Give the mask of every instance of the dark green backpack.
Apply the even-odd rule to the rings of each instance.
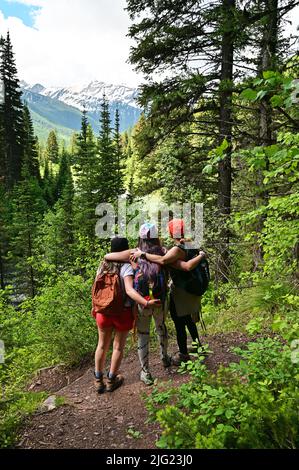
[[[179,287],[183,289],[187,292],[194,295],[201,296],[205,293],[209,285],[210,279],[209,263],[205,258],[200,261],[197,267],[193,270],[188,272],[172,269],[171,272],[171,277],[175,286]],[[188,249],[183,245],[179,245],[179,248],[183,249],[186,253],[186,262],[198,255],[198,251],[194,249]]]

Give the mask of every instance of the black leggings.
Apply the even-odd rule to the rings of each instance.
[[[196,325],[193,321],[191,315],[187,315],[182,317],[178,317],[177,314],[174,301],[172,295],[170,295],[170,311],[171,317],[174,322],[176,330],[177,340],[179,350],[181,354],[188,354],[187,345],[187,340],[186,327],[187,327],[191,336],[193,341],[198,341],[200,346],[199,336]]]

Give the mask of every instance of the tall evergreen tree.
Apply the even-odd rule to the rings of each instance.
[[[115,117],[114,138],[115,157],[115,161],[117,177],[117,194],[120,195],[124,190],[123,180],[124,162],[124,154],[122,146],[120,131],[120,118],[119,111],[120,110],[116,109]]]
[[[40,224],[46,207],[42,191],[38,179],[30,174],[28,167],[25,164],[22,170],[22,180],[14,188],[12,196],[12,223],[10,229],[12,255],[15,268],[14,274],[15,278],[16,293],[28,295],[34,297],[37,291],[37,284],[36,271],[34,266],[34,262],[37,246],[37,238],[38,228]]]
[[[159,83],[153,81],[142,88],[141,103],[149,108],[148,131],[149,150],[157,140],[173,134],[179,141],[189,133],[190,137],[195,134],[209,137],[205,154],[210,150],[212,141],[216,147],[226,142],[224,157],[218,165],[218,208],[217,219],[219,223],[217,238],[219,243],[219,260],[217,264],[217,277],[226,280],[229,260],[228,248],[229,240],[229,233],[225,223],[230,213],[231,195],[231,163],[230,159],[232,135],[232,100],[234,76],[233,72],[234,52],[238,51],[242,28],[242,15],[236,7],[234,0],[222,0],[206,3],[195,0],[168,2],[135,1],[128,0],[128,9],[132,19],[137,21],[130,27],[130,35],[137,41],[137,45],[132,48],[131,59],[138,69],[150,76],[153,72],[160,71],[167,77]],[[146,17],[138,17],[142,10],[147,12]],[[202,60],[207,66],[199,67]],[[186,126],[187,123],[194,123],[194,126]],[[172,71],[175,66],[175,76]]]
[[[52,209],[49,210],[45,216],[39,232],[39,255],[52,273],[56,275],[61,272],[67,269],[72,270],[74,262],[74,232],[75,228],[74,219],[74,190],[71,172],[68,166],[64,164],[67,169],[61,172],[63,183],[60,187],[59,199]],[[48,272],[45,274],[48,276]]]
[[[269,12],[265,17],[265,21],[261,26],[261,33],[260,52],[258,72],[259,77],[263,77],[264,72],[277,69],[278,61],[279,25],[278,0],[266,0],[264,3],[265,10]],[[271,108],[270,100],[269,96],[265,96],[261,101],[259,107],[259,144],[263,146],[271,145],[275,141],[272,128],[273,112]],[[259,189],[256,195],[256,205],[264,204],[268,200],[268,195],[263,186],[263,176],[261,171],[257,172],[256,184]],[[253,260],[255,269],[259,269],[263,261],[263,254],[262,245],[258,239],[254,249],[254,255]],[[256,225],[257,234],[260,235],[264,226],[265,217],[260,217]],[[269,166],[268,161],[265,166]]]
[[[120,156],[116,153],[112,136],[111,124],[108,100],[104,94],[101,106],[100,123],[100,132],[98,140],[99,164],[97,179],[97,186],[99,198],[98,202],[115,202],[118,195],[119,187],[119,176],[120,170],[118,164]]]
[[[5,146],[4,155],[1,156],[2,160],[0,167],[1,172],[0,177],[4,177],[5,186],[10,190],[14,183],[20,180],[21,175],[23,152],[23,105],[21,99],[21,95],[13,51],[9,33],[8,32],[5,40],[1,39],[0,46],[1,59],[0,68],[0,77],[4,84],[4,103],[0,104],[0,122],[3,127]]]
[[[87,119],[87,113],[85,109],[82,116],[81,131],[77,138],[76,151],[74,158],[75,163],[74,167],[76,175],[76,226],[81,234],[88,237],[90,241],[94,241],[96,220],[95,211],[97,205],[100,201],[98,196],[99,188],[97,181],[100,170],[96,141],[91,127]]]
[[[62,196],[64,188],[69,180],[72,179],[71,169],[70,164],[70,157],[68,153],[65,148],[64,146],[62,150],[59,163],[59,169],[56,177],[55,190],[55,197],[57,202]]]
[[[28,107],[24,105],[23,120],[23,146],[24,152],[23,159],[24,163],[27,167],[30,175],[34,176],[40,179],[39,161],[38,150],[38,140],[34,135],[34,131],[31,116]]]
[[[52,164],[50,164],[47,157],[46,156],[44,167],[44,172],[41,185],[43,190],[45,200],[50,208],[54,205],[56,200],[55,196],[56,186],[56,181],[54,177],[53,176],[52,168]]]
[[[223,0],[219,14],[222,16],[220,32],[221,36],[221,65],[219,95],[219,147],[224,141],[226,144],[223,157],[218,165],[218,200],[219,238],[218,261],[216,267],[216,283],[220,280],[227,282],[229,269],[229,249],[230,233],[227,224],[228,218],[231,212],[231,189],[232,185],[231,168],[232,132],[233,126],[232,122],[233,116],[232,102],[234,74],[233,75],[234,56],[236,37],[235,19],[236,11],[236,4],[235,0]]]
[[[55,164],[59,162],[59,147],[57,139],[56,132],[52,130],[51,130],[48,136],[46,148],[46,155],[48,159],[48,161]]]
[[[4,38],[0,35],[0,85],[1,89],[0,102],[0,183],[4,184],[5,178],[7,175],[7,157],[6,144],[5,135],[4,116],[3,107],[5,95],[4,93],[3,66],[3,59],[2,59],[4,44]]]
[[[74,231],[75,227],[74,222],[74,187],[72,175],[70,169],[66,174],[65,184],[64,184],[61,196],[57,204],[58,208],[61,212],[62,216],[62,223],[60,228],[61,238],[63,242],[62,244],[65,248],[65,255],[66,259],[70,261],[70,248],[74,242]]]

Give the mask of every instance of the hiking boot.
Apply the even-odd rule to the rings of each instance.
[[[162,363],[165,369],[166,368],[167,368],[171,366],[172,364],[172,358],[168,355],[167,355],[162,358]]]
[[[173,365],[178,366],[182,364],[184,362],[186,362],[190,360],[190,358],[189,354],[187,354],[177,353],[172,359],[172,361]]]
[[[112,378],[107,377],[107,387],[106,385],[107,392],[111,392],[118,388],[122,385],[124,381],[124,377],[121,376],[121,375],[117,375]]]
[[[144,384],[149,386],[153,384],[154,382],[154,380],[150,373],[150,372],[141,371],[140,378],[140,379]]]
[[[104,382],[103,376],[102,376],[99,378],[94,377],[94,385],[97,393],[101,394],[105,392],[106,386]]]

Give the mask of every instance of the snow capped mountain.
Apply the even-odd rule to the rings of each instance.
[[[138,106],[136,102],[137,94],[137,90],[123,85],[118,86],[114,85],[109,85],[99,81],[93,81],[88,84],[81,86],[59,87],[46,87],[38,83],[32,85],[21,80],[20,85],[24,102],[28,105],[33,121],[36,133],[40,139],[45,140],[50,130],[55,129],[58,134],[64,139],[69,139],[73,132],[78,132],[81,127],[82,110],[86,107],[88,120],[97,135],[99,131],[100,121],[101,105],[104,93],[108,100],[112,128],[115,124],[116,109],[118,109],[120,118],[120,131],[122,132],[134,126],[138,120],[142,111]]]
[[[100,107],[104,93],[110,103],[127,105],[128,106],[139,109],[139,107],[136,102],[137,96],[137,90],[123,85],[111,85],[98,81],[94,81],[82,86],[58,87],[51,87],[47,88],[40,84],[31,85],[23,81],[22,80],[21,87],[25,90],[54,99],[58,100],[70,106],[72,106],[82,111],[84,107],[84,105],[88,112],[96,113],[100,111]]]

